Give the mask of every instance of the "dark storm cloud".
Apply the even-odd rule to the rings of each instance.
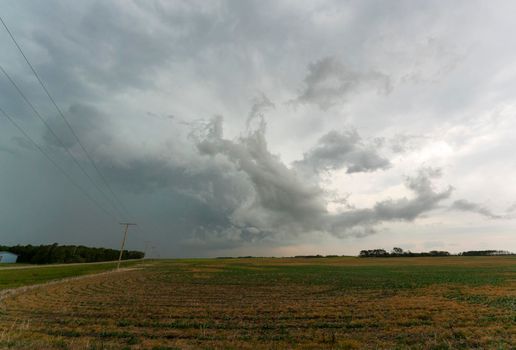
[[[65,116],[68,122],[69,122],[81,141],[87,145],[87,149],[92,149],[106,145],[111,143],[111,136],[109,131],[112,127],[109,123],[109,118],[92,105],[78,104],[70,105],[70,108],[65,112]],[[44,130],[43,138],[46,144],[55,147],[64,147],[70,149],[77,148],[77,140],[63,121],[60,116],[55,115],[54,117],[50,118],[48,122],[54,132],[53,135],[48,128]],[[54,135],[59,136],[60,142]]]
[[[500,219],[504,216],[497,215],[488,209],[481,205],[464,199],[460,199],[453,202],[452,206],[449,208],[456,210],[476,213],[491,219]]]
[[[295,166],[301,169],[308,169],[316,172],[341,169],[346,168],[346,173],[369,172],[390,167],[389,159],[388,160],[379,155],[378,150],[372,145],[367,145],[362,139],[356,130],[351,129],[341,132],[331,131],[321,137],[317,142],[316,146],[303,155],[303,159],[294,163]]]
[[[3,152],[11,155],[15,155],[18,153],[15,150],[9,147],[0,145],[0,152]]]
[[[299,104],[315,104],[324,110],[326,110],[336,104],[343,102],[353,94],[360,90],[371,89],[383,94],[388,94],[392,89],[389,77],[384,74],[378,72],[370,71],[363,72],[350,68],[334,57],[326,57],[310,64],[308,67],[308,73],[304,80],[305,86],[300,95],[291,102]]]
[[[95,2],[93,6],[89,6],[81,13],[78,25],[73,26],[73,32],[64,32],[57,41],[53,32],[41,30],[33,33],[35,41],[44,47],[52,59],[50,64],[43,67],[48,76],[60,77],[64,80],[70,79],[88,82],[92,84],[112,88],[126,88],[130,86],[142,88],[151,84],[151,77],[156,67],[163,65],[168,60],[173,49],[171,45],[163,45],[161,39],[169,42],[173,37],[158,24],[152,21],[141,21],[146,17],[144,13],[138,13],[133,3],[126,6],[119,6],[111,2]]]
[[[35,146],[26,139],[26,138],[18,136],[13,136],[11,139],[14,144],[15,144],[20,148],[30,150],[34,150]]]
[[[21,150],[27,150],[34,151],[35,149],[34,145],[25,138],[17,136],[7,137],[8,144],[4,145],[0,144],[0,152],[3,152],[12,156],[21,157],[22,155]]]
[[[172,3],[102,2],[85,2],[71,7],[59,2],[52,2],[52,11],[47,11],[49,4],[32,4],[29,11],[31,23],[24,31],[14,28],[14,33],[17,37],[43,79],[60,101],[95,101],[105,93],[118,94],[132,89],[147,90],[156,88],[156,82],[171,64],[189,62],[199,57],[202,53],[230,37],[233,27],[231,21],[224,21],[213,16],[212,12],[221,11],[221,17],[228,14],[223,14],[224,4],[207,4],[203,2]],[[16,16],[6,16],[5,20],[15,28]],[[8,40],[5,46],[10,50],[16,50]],[[29,74],[28,70],[21,69],[17,74]]]

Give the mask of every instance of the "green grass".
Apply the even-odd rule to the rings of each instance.
[[[338,264],[328,264],[329,259],[308,259],[290,260],[301,264],[284,264],[273,259],[265,259],[265,264],[260,263],[261,259],[186,259],[162,261],[152,268],[162,271],[162,278],[180,279],[190,283],[196,283],[194,275],[189,272],[189,268],[216,268],[220,270],[197,282],[206,284],[255,286],[277,284],[287,284],[322,285],[333,286],[337,289],[363,289],[386,290],[411,289],[439,285],[463,285],[474,286],[503,284],[516,273],[516,258],[511,259],[509,264],[476,264],[472,265],[456,263],[461,260],[450,258],[443,259],[433,258],[431,265],[418,263],[418,258],[405,258],[407,263],[396,263],[390,259],[370,259],[342,258],[342,264],[336,259],[330,259]],[[65,278],[106,271],[114,268],[117,263],[110,262],[98,264],[84,264],[65,266],[37,266],[33,268],[14,269],[10,268],[0,269],[0,290],[45,282]],[[132,266],[138,261],[122,262],[122,266]],[[361,265],[350,264],[356,261]],[[175,265],[172,270],[170,265]]]
[[[344,289],[366,289],[383,290],[412,289],[426,287],[433,285],[460,285],[475,286],[504,284],[516,274],[516,258],[513,258],[514,264],[502,264],[467,265],[455,264],[452,258],[445,259],[433,258],[432,265],[424,264],[410,264],[419,258],[405,258],[409,264],[384,264],[391,262],[387,259],[381,259],[366,266],[354,265],[325,265],[318,262],[306,261],[306,264],[293,265],[277,264],[257,265],[240,259],[217,261],[224,265],[219,272],[211,274],[210,278],[198,282],[205,284],[242,285],[255,286],[277,284],[329,285]],[[173,278],[182,277],[191,281],[193,276],[187,272],[188,268],[194,267],[201,268],[208,268],[216,266],[217,262],[212,260],[188,260],[184,270],[176,269]]]
[[[479,294],[475,294],[471,295],[462,293],[459,289],[454,291],[446,294],[445,297],[449,299],[463,302],[467,302],[473,304],[478,304],[485,305],[493,307],[499,307],[516,312],[516,297],[508,296],[495,297],[491,297],[486,295]]]
[[[42,283],[69,277],[73,277],[96,273],[107,271],[116,268],[116,263],[112,262],[106,262],[108,263],[82,264],[76,264],[68,266],[54,266],[50,265],[46,266],[37,266],[20,269],[11,269],[13,268],[0,269],[0,290],[5,289],[31,285]],[[121,267],[127,267],[139,263],[138,261],[130,261],[126,262],[122,262]]]

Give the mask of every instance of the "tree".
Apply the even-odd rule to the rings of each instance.
[[[108,261],[118,260],[119,250],[103,248],[96,248],[81,246],[70,245],[64,246],[60,246],[56,243],[49,245],[32,246],[30,245],[24,246],[18,245],[13,247],[5,246],[0,246],[0,251],[10,251],[18,255],[18,263],[48,264],[53,263],[93,262]],[[122,259],[140,259],[144,257],[144,253],[139,251],[129,251],[125,250]]]
[[[398,255],[402,255],[403,253],[403,249],[398,247],[394,247],[392,250],[392,254]]]

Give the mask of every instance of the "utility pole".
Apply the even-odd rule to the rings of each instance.
[[[117,266],[117,270],[119,270],[123,252],[127,234],[129,226],[134,226],[137,224],[133,223],[120,223],[120,225],[125,225],[125,229],[121,247],[119,257]]]
[[[148,248],[150,241],[146,240],[145,243],[144,258],[145,260],[147,257]]]

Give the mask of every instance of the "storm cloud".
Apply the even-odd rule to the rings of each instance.
[[[387,221],[412,221],[421,215],[436,208],[440,202],[450,197],[452,190],[451,186],[439,192],[433,189],[432,180],[441,176],[440,169],[422,168],[413,176],[405,178],[405,186],[414,193],[413,198],[392,199],[378,202],[371,208],[353,209],[338,213],[331,213],[327,210],[328,196],[318,182],[313,183],[311,179],[303,177],[294,167],[290,168],[269,151],[265,137],[266,129],[265,120],[246,136],[233,141],[223,138],[223,118],[217,117],[212,120],[205,139],[199,142],[198,146],[200,153],[213,157],[222,156],[232,162],[251,184],[252,190],[251,196],[231,213],[231,220],[235,227],[245,228],[264,233],[289,235],[316,232],[327,232],[337,236],[354,235],[361,235],[374,232],[374,226]]]
[[[129,249],[141,249],[149,239],[162,256],[341,254],[355,254],[362,248],[397,246],[400,241],[414,250],[425,249],[425,242],[442,242],[442,249],[453,251],[480,249],[516,249],[513,232],[516,191],[510,184],[516,174],[513,158],[516,106],[513,102],[515,49],[509,44],[515,6],[512,2],[478,3],[461,0],[452,6],[445,2],[384,4],[380,2],[196,1],[187,2],[83,1],[70,5],[54,0],[42,2],[18,1],[2,6],[2,16],[93,160],[99,174],[53,106],[5,31],[0,31],[0,63],[63,142],[57,141],[4,78],[0,78],[0,105],[94,201],[89,200],[6,119],[0,116],[0,242],[6,244],[67,243],[119,247],[121,217],[140,224],[128,239]],[[103,177],[127,210],[122,210],[105,185]],[[93,180],[88,179],[69,154],[73,155]],[[114,212],[108,216],[94,202]],[[476,213],[465,220],[462,212]]]
[[[300,95],[291,102],[299,104],[315,104],[324,110],[326,110],[339,103],[345,102],[350,95],[362,89],[371,89],[383,94],[388,94],[392,89],[391,82],[388,76],[379,72],[371,71],[360,71],[349,67],[335,57],[326,57],[312,63],[308,67],[308,72],[304,80],[305,85]]]
[[[335,131],[331,131],[321,137],[317,142],[316,146],[306,153],[304,155],[302,160],[295,162],[295,166],[301,168],[307,168],[316,172],[323,171],[337,170],[345,167],[347,173],[368,172],[388,168],[390,164],[389,160],[381,156],[373,144],[366,144],[361,138],[356,130],[351,129],[341,132]]]
[[[451,209],[456,210],[476,213],[491,219],[500,219],[504,216],[497,215],[492,212],[488,209],[481,205],[464,199],[460,199],[453,202]]]
[[[349,232],[368,233],[374,232],[373,227],[379,223],[391,221],[412,221],[421,215],[434,209],[438,206],[440,202],[450,197],[453,190],[451,186],[441,191],[437,191],[433,188],[432,179],[441,177],[441,170],[432,168],[421,168],[416,175],[406,178],[405,186],[415,194],[412,198],[403,197],[405,198],[384,200],[376,203],[373,208],[353,210],[333,216],[332,231],[339,232]]]

